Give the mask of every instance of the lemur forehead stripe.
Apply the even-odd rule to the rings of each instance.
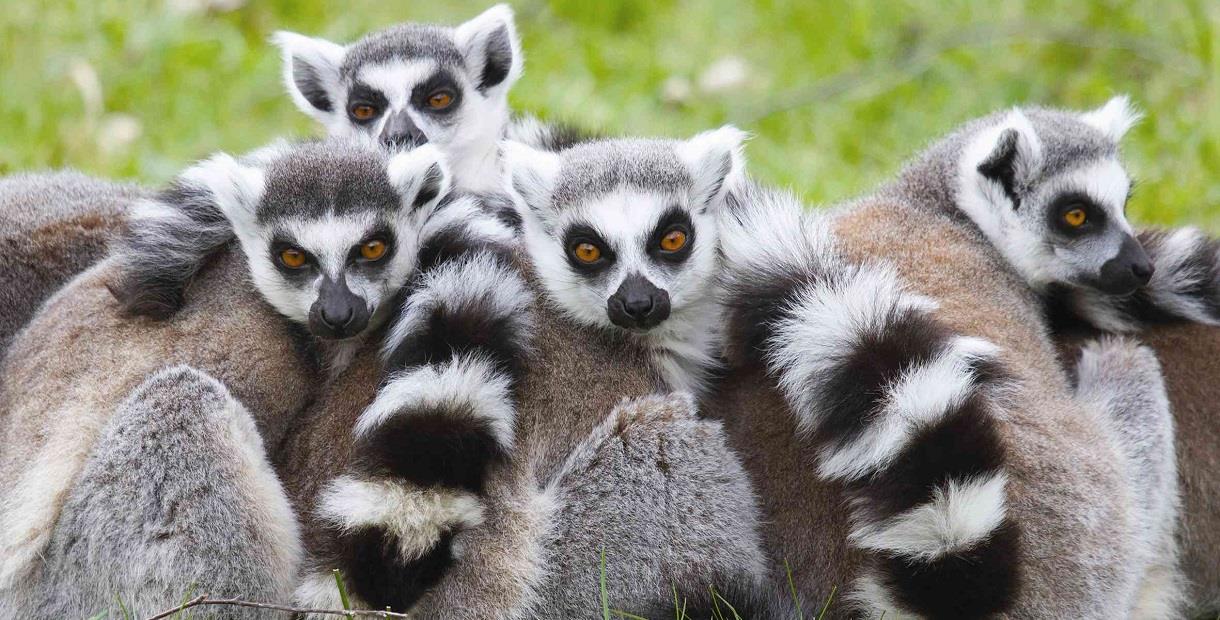
[[[451,29],[421,24],[401,24],[369,35],[351,45],[340,69],[340,77],[347,78],[363,66],[399,59],[407,59],[423,57],[434,59],[438,64],[464,66],[463,58],[453,41]]]
[[[258,222],[263,223],[274,220],[318,216],[328,212],[338,215],[361,211],[394,209],[400,206],[400,196],[391,184],[387,175],[385,155],[341,142],[325,141],[305,145],[271,163],[266,171],[266,188],[257,210]]]
[[[1024,110],[1043,145],[1044,170],[1059,170],[1080,165],[1081,163],[1116,157],[1118,153],[1118,145],[1095,128],[1081,121],[1078,113],[1049,109],[1031,108]]]
[[[606,194],[625,186],[647,191],[652,190],[668,193],[689,188],[692,183],[689,173],[676,154],[672,142],[657,140],[610,140],[580,144],[562,152],[563,159],[552,197],[553,203],[558,206],[577,204],[590,198]]]

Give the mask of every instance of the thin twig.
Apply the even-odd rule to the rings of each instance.
[[[410,618],[407,614],[385,611],[363,610],[337,610],[298,608],[290,606],[255,602],[236,599],[210,599],[204,594],[180,605],[147,618],[146,620],[162,620],[191,607],[214,605],[219,606],[233,606],[264,609],[299,614],[329,615],[351,617],[358,616],[384,618]]]

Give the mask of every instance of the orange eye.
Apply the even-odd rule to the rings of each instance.
[[[573,250],[574,255],[578,261],[588,264],[598,261],[602,255],[600,248],[593,244],[585,242],[577,244]]]
[[[373,261],[380,259],[385,255],[387,248],[386,242],[379,240],[372,240],[365,243],[361,246],[361,254],[366,260]]]
[[[429,96],[427,103],[430,108],[434,110],[442,110],[449,107],[452,103],[454,98],[451,93],[444,91],[438,91]]]
[[[665,234],[660,241],[660,246],[662,250],[669,252],[675,252],[682,249],[687,244],[687,233],[681,230],[675,229]]]
[[[293,248],[289,248],[282,251],[279,256],[281,263],[285,266],[292,269],[298,269],[304,266],[306,262],[306,256],[304,252],[298,249]]]
[[[358,104],[351,107],[351,115],[357,120],[365,121],[374,118],[377,114],[377,109],[373,106],[365,104]]]
[[[1074,208],[1064,213],[1063,218],[1067,225],[1073,228],[1077,228],[1084,225],[1087,220],[1087,214],[1082,208]]]

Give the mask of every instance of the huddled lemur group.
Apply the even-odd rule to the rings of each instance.
[[[287,32],[276,36],[292,101],[326,128],[326,139],[274,143],[237,158],[220,153],[187,169],[159,193],[66,174],[0,180],[0,218],[12,218],[12,242],[0,247],[7,313],[0,370],[0,616],[13,617],[151,616],[196,595],[295,605],[308,615],[349,605],[427,618],[652,617],[792,618],[827,601],[829,617],[1173,618],[1220,609],[1220,473],[1212,465],[1220,300],[1220,245],[1195,230],[1134,231],[1123,213],[1132,187],[1118,144],[1140,116],[1122,96],[1089,113],[1021,107],[972,121],[931,146],[874,194],[819,211],[749,178],[742,131],[727,126],[686,139],[602,138],[511,113],[506,99],[524,64],[511,10],[502,4],[457,27],[401,24],[346,46]],[[211,605],[195,611],[215,617],[276,617],[267,609]],[[77,257],[38,271],[32,263],[49,255]]]

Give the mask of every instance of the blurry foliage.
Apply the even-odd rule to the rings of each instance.
[[[730,121],[755,134],[748,151],[754,171],[768,181],[793,187],[813,203],[827,203],[863,192],[893,173],[916,149],[966,119],[1021,102],[1078,108],[1098,106],[1114,93],[1130,93],[1149,115],[1126,140],[1125,153],[1140,185],[1131,206],[1134,220],[1156,223],[1195,223],[1220,232],[1220,3],[1212,1],[993,1],[810,2],[806,0],[631,0],[616,3],[573,0],[514,2],[525,43],[527,72],[512,94],[517,108],[617,134],[683,135]],[[449,0],[415,3],[362,0],[211,0],[149,0],[5,0],[0,18],[0,172],[61,166],[160,183],[188,162],[218,149],[239,153],[277,136],[315,131],[281,91],[279,56],[266,40],[281,27],[344,42],[397,21],[461,22],[490,4]],[[749,70],[739,87],[708,95],[697,88],[701,74],[718,59],[733,56],[744,60]],[[666,83],[696,84],[689,97],[664,97]],[[90,76],[101,93],[89,94]]]

